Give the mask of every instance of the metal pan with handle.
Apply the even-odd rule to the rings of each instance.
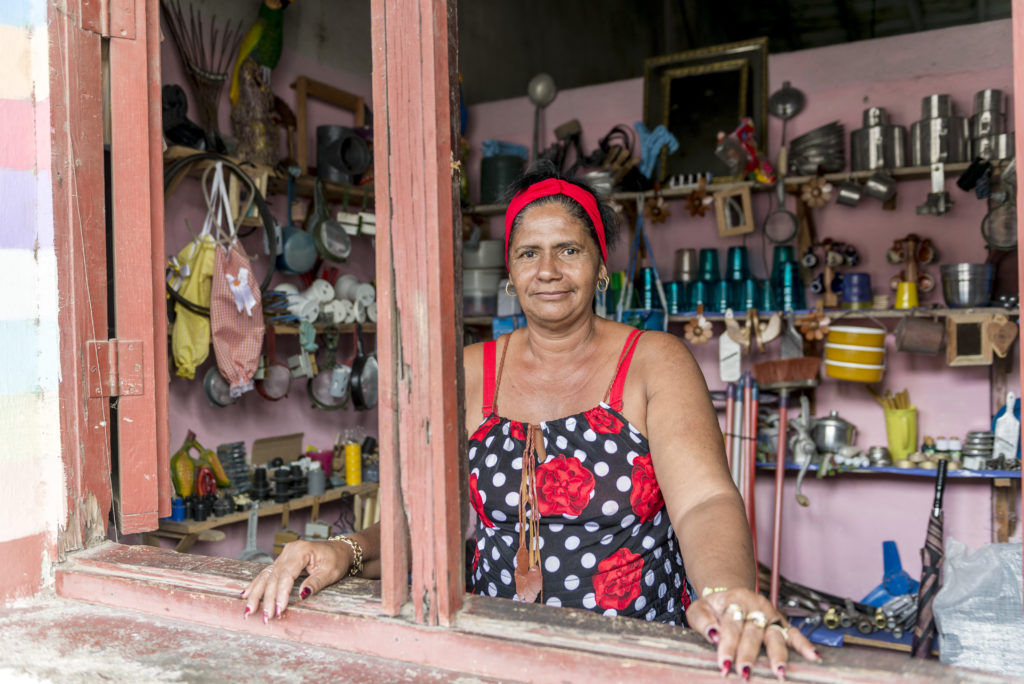
[[[349,366],[337,364],[336,358],[339,339],[337,334],[331,334],[326,337],[325,349],[326,357],[318,373],[307,381],[307,393],[314,407],[323,410],[338,410],[347,406],[347,400],[350,370]]]
[[[377,405],[378,395],[378,362],[375,353],[366,354],[363,349],[360,326],[357,322],[355,329],[357,354],[353,362],[350,383],[350,393],[355,410],[368,410],[373,408]]]
[[[262,398],[269,401],[277,401],[287,396],[291,385],[292,375],[288,365],[278,360],[276,356],[276,343],[275,328],[274,324],[267,324],[265,336],[266,353],[263,368],[263,377],[255,382],[255,388]]]

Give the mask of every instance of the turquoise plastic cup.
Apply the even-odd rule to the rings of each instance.
[[[742,281],[749,278],[749,254],[747,248],[743,246],[728,247],[727,258],[726,280],[734,282]]]
[[[717,248],[701,248],[699,255],[699,280],[711,283],[716,282],[720,280],[720,275],[718,253]]]

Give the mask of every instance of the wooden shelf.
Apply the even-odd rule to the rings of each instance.
[[[862,468],[839,469],[837,474],[876,475],[891,475],[915,477],[926,477],[934,479],[936,475],[936,469],[910,468],[901,468],[894,466],[870,466]],[[1021,471],[979,470],[956,469],[947,471],[947,478],[980,480],[1021,479]],[[774,463],[757,463],[757,471],[775,471],[776,467]],[[793,463],[787,463],[785,468],[787,472],[797,472],[801,469],[800,465]],[[819,469],[818,464],[811,464],[807,471],[816,473]]]
[[[889,170],[890,175],[897,180],[921,180],[930,178],[931,166],[914,166]],[[708,193],[735,189],[741,187],[748,187],[754,192],[771,190],[775,184],[761,184],[750,181],[723,183],[712,183],[707,186]],[[848,180],[865,180],[877,172],[873,171],[847,171],[823,174],[827,182],[836,183]],[[464,214],[492,215],[504,213],[508,204],[473,205],[462,208]],[[681,199],[689,196],[698,187],[694,185],[678,188],[662,188],[660,195],[667,199]],[[610,194],[609,199],[620,201],[631,201],[641,194],[645,199],[654,196],[654,190],[649,190],[642,193],[632,192],[618,192]],[[946,164],[944,170],[947,177],[960,174],[970,166],[970,161]],[[785,187],[795,190],[810,180],[813,176],[789,176],[785,178]]]
[[[855,310],[835,309],[824,310],[826,314],[834,324],[838,316],[843,315],[840,320],[877,318],[882,319],[899,319],[914,314],[921,317],[936,316],[941,318],[959,314],[1001,314],[1011,317],[1019,316],[1019,308],[1008,309],[1000,307],[981,307],[979,308],[959,308],[955,309],[943,308],[920,308],[912,310],[884,309],[886,310],[868,309]],[[464,317],[464,324],[468,326],[481,326],[490,325],[493,317],[483,316]],[[685,323],[696,317],[696,311],[680,314],[671,314],[668,319],[670,323]],[[704,317],[708,320],[714,322],[724,321],[726,314],[719,312],[705,312]],[[762,320],[766,320],[775,311],[757,311]],[[812,312],[814,309],[795,310],[795,315],[800,316]],[[742,321],[746,319],[746,313],[735,314],[735,320]]]
[[[356,209],[360,208],[365,196],[367,200],[367,208],[372,210],[374,201],[374,192],[372,187],[362,186],[351,186],[325,181],[324,183],[328,200],[332,202],[339,202],[343,200],[347,189],[349,207]],[[228,158],[244,167],[252,167],[255,172],[268,172],[268,194],[287,195],[287,176],[275,168],[253,164],[243,163],[236,159]],[[316,177],[304,173],[296,179],[296,196],[312,198]],[[171,146],[164,154],[165,163],[175,161],[202,151],[182,146]],[[203,160],[193,165],[189,172],[189,176],[199,178],[206,167],[215,162],[211,160]]]
[[[966,314],[1002,314],[1008,316],[1019,316],[1019,308],[1008,309],[1001,307],[980,307],[978,308],[919,308],[910,310],[894,309],[862,309],[858,310],[832,309],[825,310],[825,315],[830,319],[831,323],[835,323],[838,317],[840,321],[875,318],[884,319],[899,319],[914,315],[925,317],[934,316],[942,318],[953,315]],[[682,314],[669,314],[669,323],[686,322],[696,317],[696,312],[689,312]],[[725,313],[715,312],[705,312],[704,317],[710,321],[722,321],[725,317]],[[758,311],[758,315],[764,320],[774,312],[770,311]],[[813,311],[813,309],[795,310],[795,316],[804,315]],[[747,316],[743,313],[734,315],[737,320],[744,320]]]
[[[282,514],[286,505],[290,511],[312,507],[317,500],[322,504],[349,496],[359,496],[374,492],[378,489],[378,483],[368,482],[359,485],[336,487],[327,490],[321,495],[309,495],[291,500],[286,504],[263,501],[259,504],[258,517],[262,517]],[[163,519],[159,521],[159,530],[185,535],[196,534],[203,531],[238,522],[247,521],[249,517],[249,511],[239,511],[222,516],[211,516],[204,521],[187,521],[179,522]]]
[[[325,333],[349,333],[353,332],[355,328],[355,324],[313,324],[318,334]],[[275,324],[274,328],[275,334],[282,335],[299,335],[299,326],[295,325]],[[368,322],[359,325],[361,332],[368,333],[376,333],[376,324],[372,322]]]

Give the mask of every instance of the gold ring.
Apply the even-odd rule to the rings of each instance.
[[[745,616],[743,609],[737,604],[733,603],[726,607],[725,612],[728,615],[735,621],[743,621]]]
[[[784,642],[788,643],[788,633],[791,627],[783,627],[780,623],[776,622],[768,626],[768,629],[777,629],[782,635]]]
[[[728,587],[705,587],[702,592],[702,598],[706,598],[712,594],[721,592],[728,591]]]
[[[765,628],[767,624],[767,619],[765,614],[761,611],[756,610],[749,613],[746,620],[753,623],[757,627],[761,629]]]

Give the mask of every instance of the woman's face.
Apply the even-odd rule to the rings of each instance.
[[[520,224],[513,233],[509,250],[509,274],[524,313],[543,320],[556,321],[570,318],[591,309],[597,281],[608,273],[606,267],[602,262],[599,248],[582,222],[571,215],[557,202],[526,208],[520,216]]]

